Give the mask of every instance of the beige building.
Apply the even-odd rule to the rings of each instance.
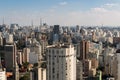
[[[85,77],[89,76],[94,77],[96,74],[96,69],[98,66],[98,61],[95,59],[90,59],[92,60],[87,59],[83,61],[83,72],[84,72],[83,76]]]
[[[97,60],[94,58],[92,58],[91,61],[91,67],[96,69],[97,67],[98,69],[98,60]]]
[[[112,74],[115,78],[115,80],[120,80],[120,75],[119,77],[120,71],[120,50],[119,48],[116,52],[116,55],[115,53],[112,65]]]
[[[23,55],[24,59],[23,57],[23,62],[29,62],[29,58],[30,50],[29,48],[24,48],[23,51]]]
[[[39,68],[35,68],[30,74],[30,80],[47,80],[46,77],[46,68],[45,68],[37,67]]]
[[[18,64],[22,64],[23,60],[22,59],[22,51],[17,51],[17,62]]]
[[[76,80],[76,52],[73,46],[68,44],[66,45],[62,45],[51,47],[50,46],[47,50],[47,80]]]

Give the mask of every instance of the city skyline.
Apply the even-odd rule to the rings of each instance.
[[[52,1],[46,0],[23,0],[9,0],[11,1],[5,0],[1,0],[0,5],[0,10],[1,12],[0,17],[0,21],[1,25],[3,23],[3,19],[6,24],[15,23],[17,23],[21,25],[31,25],[31,21],[33,20],[33,24],[35,25],[39,25],[40,23],[40,18],[42,18],[43,22],[45,22],[49,24],[47,25],[51,25],[55,24],[72,26],[75,25],[91,25],[89,26],[98,25],[103,25],[116,26],[120,26],[120,22],[119,24],[120,18],[120,1],[118,0],[81,0],[50,0]]]

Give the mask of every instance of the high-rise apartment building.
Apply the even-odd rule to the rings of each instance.
[[[59,33],[60,35],[59,25],[54,25],[53,32],[53,42],[54,44],[58,42],[59,42]]]
[[[23,53],[24,57],[23,55],[24,59],[23,62],[29,62],[29,57],[30,49],[29,48],[25,48],[23,49]]]
[[[80,42],[80,49],[77,49],[80,51],[78,51],[80,55],[80,60],[83,60],[88,58],[89,48],[89,41],[83,40]]]
[[[76,80],[83,80],[83,66],[81,61],[77,60],[76,67]]]
[[[53,32],[55,34],[59,34],[60,30],[59,29],[59,25],[54,25]]]
[[[6,38],[6,43],[9,44],[13,44],[13,34],[8,34]]]
[[[120,75],[119,77],[120,71],[120,50],[119,48],[116,52],[116,53],[113,58],[112,64],[111,73],[115,78],[115,80],[120,80]]]
[[[9,44],[5,45],[5,63],[6,71],[9,72],[13,73],[13,75],[11,76],[14,76],[8,79],[9,80],[19,80],[19,70],[16,59],[16,54],[17,50],[15,42],[14,44],[11,44],[7,45]]]
[[[76,52],[73,46],[68,44],[66,45],[62,45],[49,47],[47,50],[47,80],[76,80]]]
[[[8,45],[5,45],[5,62],[6,70],[9,71],[13,70],[13,66],[14,68],[16,64],[16,52],[17,48],[16,50],[16,45],[12,44]]]

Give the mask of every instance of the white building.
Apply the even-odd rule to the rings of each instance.
[[[41,46],[39,42],[35,39],[33,39],[32,44],[32,46],[30,48],[31,52],[29,54],[29,62],[33,64],[36,63],[38,63],[38,60],[40,60],[42,56],[41,53]]]
[[[18,51],[17,54],[17,60],[18,64],[22,64],[22,52]]]
[[[112,73],[115,78],[115,80],[120,80],[120,75],[119,77],[120,71],[120,49],[118,49],[115,54],[113,63],[112,66],[113,64],[112,68],[112,70],[113,68]]]
[[[47,80],[76,80],[76,51],[75,51],[73,46],[71,45],[58,45],[60,46],[50,47],[47,49]]]
[[[6,38],[6,43],[11,44],[13,43],[13,34],[8,34]]]
[[[0,71],[0,80],[6,80],[6,71]]]
[[[3,39],[4,38],[0,37],[0,46],[3,46]]]
[[[6,71],[2,68],[1,61],[1,56],[0,59],[0,80],[6,80]]]

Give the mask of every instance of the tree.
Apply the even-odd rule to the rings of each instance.
[[[28,68],[29,62],[25,62],[24,64],[23,62],[23,66],[24,68]]]
[[[30,78],[29,74],[25,74],[24,76],[19,79],[21,80],[30,80]]]
[[[38,65],[38,63],[34,63],[34,67],[37,67]]]

